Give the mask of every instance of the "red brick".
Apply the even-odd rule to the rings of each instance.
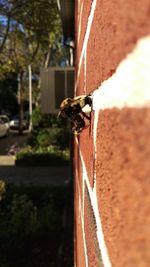
[[[74,234],[75,241],[74,245],[75,245],[74,259],[77,267],[82,266],[82,267],[86,267],[85,260],[85,254],[83,238],[82,225],[81,219],[81,215],[79,205],[79,194],[77,182],[75,184],[76,189],[75,192],[75,236]]]
[[[139,38],[146,35],[150,33],[150,4],[149,0],[137,1],[108,1],[99,0],[97,3],[92,24],[90,37],[88,42],[87,57],[87,87],[88,91],[94,90],[105,80],[111,76],[122,59],[124,59],[128,53],[132,50],[135,44]]]
[[[106,110],[100,113],[97,137],[97,149],[99,152],[97,156],[97,164],[96,168],[97,176],[97,193],[99,209],[100,211],[106,244],[109,252],[111,261],[113,266],[117,267],[132,266],[146,267],[149,266],[150,258],[150,226],[150,166],[149,162],[150,156],[150,110],[145,108],[141,109],[126,109],[120,110],[118,109]]]

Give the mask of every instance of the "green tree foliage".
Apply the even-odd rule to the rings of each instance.
[[[4,61],[4,56],[8,58],[12,61],[15,68],[21,67],[25,67],[30,64],[37,64],[37,60],[41,61],[41,57],[44,64],[44,58],[49,51],[49,48],[56,47],[61,35],[61,25],[59,15],[57,8],[57,4],[55,0],[15,0],[0,0],[0,9],[1,21],[0,25],[2,30],[0,41],[1,53],[5,54],[0,59],[2,61]],[[7,25],[9,20],[9,26]]]
[[[18,99],[20,119],[20,134],[21,132],[22,125],[21,121],[23,120],[23,105],[25,93],[24,94],[27,79],[28,67],[32,68],[32,75],[39,74],[41,66],[48,66],[49,61],[52,53],[55,49],[60,49],[59,41],[62,35],[61,27],[61,23],[57,6],[57,0],[0,0],[0,70],[0,79],[6,79],[8,73],[17,73],[18,89]],[[35,94],[33,94],[37,100],[39,98],[35,95],[39,93],[39,90],[35,90]],[[30,76],[30,81],[32,78]]]
[[[5,79],[1,80],[0,81],[0,109],[1,113],[4,109],[6,113],[11,114],[16,114],[18,110],[18,105],[16,96],[17,92],[17,79],[16,74],[12,73],[8,73]]]

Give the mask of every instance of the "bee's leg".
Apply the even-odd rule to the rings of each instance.
[[[82,111],[83,116],[89,121],[89,125],[88,123],[87,127],[90,127],[89,130],[89,136],[91,134],[91,112],[88,114],[90,115],[88,115]]]
[[[82,116],[78,114],[78,116],[77,114],[74,118],[74,120],[72,120],[73,125],[72,130],[74,134],[79,134],[85,127],[85,122],[83,117],[82,119]]]
[[[88,120],[91,121],[91,111],[89,115],[88,115],[84,112],[82,111],[82,115]]]
[[[89,127],[90,125],[89,132],[89,137],[91,134],[91,127],[92,129],[91,122],[91,112],[90,114],[90,121],[89,119],[90,123]]]

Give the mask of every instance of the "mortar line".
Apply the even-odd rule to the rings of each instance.
[[[79,76],[81,68],[82,60],[83,62],[84,53],[86,49],[87,46],[90,33],[93,19],[94,15],[94,14],[96,7],[97,0],[93,0],[91,9],[90,14],[88,18],[88,21],[85,35],[83,43],[82,50],[80,56],[78,68],[77,74],[77,78],[75,84],[75,94],[76,96],[76,92],[78,84]]]
[[[86,169],[83,158],[80,147],[79,147],[79,143],[76,137],[76,142],[79,148],[79,151],[81,161],[83,170],[83,178],[85,181],[87,186],[87,190],[88,190],[91,202],[92,208],[93,206],[93,211],[96,223],[97,231],[97,236],[98,240],[99,248],[101,252],[102,259],[104,266],[105,267],[111,267],[111,264],[108,253],[104,238],[104,234],[103,233],[101,220],[99,211],[98,207],[96,191],[95,186],[93,190],[92,189],[90,185]],[[96,183],[95,184],[96,186]]]
[[[81,220],[82,230],[83,241],[84,245],[84,249],[85,259],[86,267],[88,267],[88,261],[87,250],[86,241],[84,227],[84,219],[82,211],[81,199],[80,190],[78,175],[76,173],[77,181],[78,189],[79,199],[80,213]]]

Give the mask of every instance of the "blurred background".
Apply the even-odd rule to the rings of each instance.
[[[0,249],[1,267],[38,266],[73,266],[73,183],[72,160],[72,137],[69,122],[57,116],[61,101],[67,97],[73,97],[74,81],[74,1],[60,0],[0,0],[0,180]]]

